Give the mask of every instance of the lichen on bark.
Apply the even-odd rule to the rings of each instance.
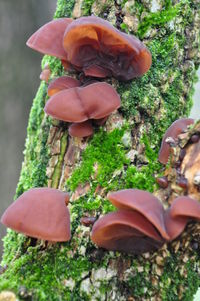
[[[199,275],[199,235],[200,225],[191,223],[182,235],[172,243],[164,245],[158,252],[136,256],[123,255],[117,252],[109,252],[95,247],[90,240],[90,229],[79,223],[82,216],[98,216],[115,209],[106,199],[106,193],[112,190],[136,187],[154,192],[157,188],[153,175],[162,173],[162,167],[157,161],[157,155],[163,133],[175,119],[188,115],[192,102],[193,85],[195,81],[196,70],[199,64],[199,28],[198,1],[194,0],[171,1],[127,0],[108,1],[90,0],[74,1],[58,0],[55,18],[93,14],[103,17],[122,30],[140,37],[152,52],[153,64],[148,73],[142,77],[125,83],[112,79],[106,80],[118,90],[122,100],[122,105],[118,113],[112,114],[103,128],[97,128],[93,137],[83,140],[68,137],[67,125],[45,116],[43,110],[47,95],[47,85],[42,82],[37,94],[30,114],[25,151],[25,157],[17,190],[16,197],[31,187],[49,186],[69,191],[71,195],[70,207],[72,228],[72,238],[70,242],[46,246],[44,242],[36,241],[10,230],[4,240],[3,272],[0,278],[0,289],[12,291],[22,300],[25,295],[32,300],[134,300],[181,300],[190,301],[200,284]],[[45,56],[41,67],[48,63],[52,72],[51,78],[65,74],[59,60]]]

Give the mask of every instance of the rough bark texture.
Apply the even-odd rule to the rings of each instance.
[[[187,116],[191,107],[191,98],[196,70],[199,64],[199,29],[198,0],[164,1],[133,0],[129,1],[69,0],[59,0],[55,18],[66,16],[76,17],[93,14],[103,17],[122,30],[139,36],[152,52],[153,64],[149,72],[141,78],[125,83],[112,79],[108,80],[120,93],[122,101],[120,112],[112,115],[103,128],[97,128],[94,136],[86,141],[68,137],[67,125],[44,116],[43,107],[47,97],[47,85],[42,82],[33,104],[29,121],[24,162],[17,190],[16,197],[31,187],[49,186],[69,191],[71,195],[70,209],[72,224],[72,237],[71,242],[47,246],[42,242],[33,240],[9,230],[4,240],[4,255],[2,265],[2,274],[0,278],[0,289],[12,291],[21,299],[26,298],[32,300],[159,300],[193,300],[193,295],[200,284],[199,273],[199,235],[200,225],[191,223],[182,235],[174,243],[164,245],[158,252],[151,254],[147,253],[141,256],[130,256],[115,252],[109,252],[98,248],[90,241],[90,228],[81,225],[80,220],[82,216],[98,216],[114,209],[105,198],[108,191],[135,187],[153,192],[157,189],[154,176],[162,173],[163,168],[157,161],[157,155],[163,133],[174,120],[183,116]],[[48,62],[52,71],[52,77],[59,76],[64,73],[59,61],[55,58],[45,57],[42,65]]]

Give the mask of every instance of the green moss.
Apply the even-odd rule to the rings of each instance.
[[[47,252],[44,252],[37,247],[28,247],[26,254],[22,255],[12,263],[9,270],[4,273],[4,279],[1,279],[0,284],[0,290],[9,288],[17,293],[21,286],[25,286],[31,295],[33,300],[44,300],[57,301],[59,296],[60,300],[76,300],[72,298],[77,293],[82,277],[82,273],[90,270],[91,264],[87,259],[82,256],[76,255],[72,258],[66,256],[67,248],[60,249],[59,244],[55,247],[50,247]],[[65,285],[63,281],[71,279],[75,281],[75,287],[72,293]]]
[[[193,296],[196,292],[198,288],[200,285],[200,281],[199,276],[197,271],[195,271],[194,262],[189,261],[184,265],[185,269],[185,274],[181,274],[180,271],[180,264],[177,253],[176,256],[172,256],[168,258],[164,268],[164,271],[161,277],[162,288],[161,289],[161,296],[163,301],[169,301],[180,300],[179,296],[179,292],[181,286],[183,290],[183,296],[182,294],[181,300],[186,301],[191,301],[193,300]]]
[[[109,180],[112,174],[116,169],[120,169],[124,164],[129,163],[125,156],[125,151],[121,139],[124,133],[125,128],[121,129],[115,129],[110,134],[100,129],[100,131],[94,135],[86,149],[82,155],[82,161],[81,166],[76,168],[67,183],[67,184],[73,192],[79,184],[83,184],[87,182],[92,176],[96,182],[103,187],[106,187]]]
[[[91,14],[91,10],[92,6],[95,1],[96,0],[84,0],[82,4],[82,12],[84,16],[87,16]]]
[[[175,6],[168,5],[165,9],[158,12],[151,13],[146,16],[140,24],[138,30],[138,34],[140,38],[142,38],[148,30],[148,29],[153,28],[157,26],[162,25],[172,20],[178,13],[180,8],[180,4],[176,4]]]
[[[48,118],[44,118],[44,113],[43,109],[46,98],[46,83],[42,82],[39,89],[35,99],[31,110],[27,132],[26,148],[25,153],[25,160],[22,169],[16,193],[16,198],[20,195],[25,191],[33,187],[39,187],[47,185],[46,168],[49,157],[48,150],[46,143],[48,137],[50,122]]]
[[[75,0],[57,0],[57,7],[56,12],[54,16],[54,18],[71,17],[72,12],[75,2]]]

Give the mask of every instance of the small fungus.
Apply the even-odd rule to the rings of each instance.
[[[164,177],[160,177],[156,178],[156,181],[159,186],[163,188],[167,188],[168,186],[168,181],[167,177],[163,176]]]
[[[79,138],[91,136],[93,133],[93,128],[90,120],[88,120],[80,123],[74,123],[69,126],[69,132],[70,136],[77,137],[81,137]]]
[[[182,196],[178,197],[173,201],[171,206],[170,209],[170,215],[174,218],[181,217],[179,216],[195,219],[200,219],[200,203],[197,201],[187,196]]]
[[[51,96],[63,90],[68,89],[75,87],[78,87],[82,84],[78,80],[68,76],[63,76],[58,78],[57,78],[54,80],[49,84],[47,94],[48,92],[48,96]]]
[[[31,237],[49,241],[66,241],[70,240],[71,235],[70,230],[70,216],[68,208],[66,206],[69,200],[69,195],[56,189],[50,188],[35,188],[29,190],[24,193],[13,203],[8,207],[1,218],[1,223],[17,232],[19,232]]]
[[[72,21],[72,19],[68,18],[59,18],[47,23],[39,29],[29,38],[27,42],[27,46],[43,54],[46,54],[57,57],[63,60],[66,60],[66,53],[63,47],[63,36],[66,29]]]
[[[170,154],[170,146],[168,142],[166,141],[168,138],[172,138],[174,141],[178,136],[181,133],[188,128],[186,127],[194,123],[194,119],[188,118],[181,118],[183,119],[179,119],[172,123],[172,124],[167,130],[162,140],[162,142],[160,150],[158,160],[163,164],[167,164]]]
[[[92,231],[91,237],[92,241],[100,247],[110,250],[115,251],[121,251],[127,253],[139,254],[145,252],[155,250],[163,245],[163,240],[158,233],[152,224],[139,213],[135,211],[121,210],[120,211],[114,212],[107,214],[95,222]]]
[[[175,199],[172,203],[171,207],[167,210],[165,218],[167,227],[167,230],[170,236],[170,240],[174,239],[180,235],[184,229],[187,223],[191,220],[200,220],[200,203],[197,201],[187,196],[180,196]]]
[[[47,84],[51,75],[51,71],[49,67],[49,65],[46,65],[42,71],[40,75],[40,79],[45,81]]]
[[[87,227],[88,227],[94,224],[96,220],[96,217],[90,216],[88,217],[82,217],[80,221],[82,225],[86,226]]]
[[[111,114],[115,110],[120,107],[120,97],[112,86],[106,83],[100,82],[95,83],[84,87],[77,87],[63,90],[57,93],[50,98],[47,102],[44,109],[47,114],[55,118],[63,121],[72,122],[81,122],[85,121],[89,119],[100,119]]]
[[[87,75],[104,77],[111,75],[121,80],[129,80],[135,77],[141,76],[148,71],[151,65],[151,54],[141,41],[135,37],[119,31],[115,28],[107,21],[98,17],[92,16],[87,17],[82,17],[73,21],[66,29],[63,40],[63,46],[66,52],[68,61],[78,70],[83,70]]]

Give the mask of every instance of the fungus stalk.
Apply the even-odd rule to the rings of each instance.
[[[200,170],[192,154],[198,153],[200,132],[198,124],[191,125],[190,129],[181,134],[181,138],[170,145],[171,164],[163,165],[158,162],[158,153],[164,133],[175,120],[188,117],[191,106],[191,100],[196,69],[199,65],[199,3],[195,0],[158,2],[155,9],[153,1],[98,1],[58,0],[55,18],[77,18],[91,14],[104,18],[121,31],[137,36],[152,53],[152,65],[149,71],[141,77],[125,82],[118,80],[112,76],[103,79],[107,86],[111,85],[119,94],[121,101],[120,109],[112,113],[101,127],[93,123],[94,134],[86,138],[70,137],[67,123],[48,117],[43,110],[48,98],[47,94],[48,84],[43,81],[33,102],[33,106],[30,114],[24,161],[16,193],[15,199],[33,187],[50,187],[70,192],[71,197],[68,205],[71,222],[71,242],[61,242],[43,247],[38,240],[33,245],[33,240],[10,230],[4,240],[4,252],[0,280],[0,291],[8,291],[20,300],[26,295],[34,300],[143,300],[193,300],[193,296],[200,284],[199,275],[200,225],[190,221],[180,236],[171,242],[165,243],[156,242],[162,246],[155,251],[139,255],[130,255],[108,251],[97,247],[91,240],[90,236],[93,222],[100,217],[109,213],[113,216],[114,206],[105,198],[109,192],[130,188],[144,190],[154,194],[161,202],[166,211],[176,197],[187,195],[199,201]],[[47,63],[50,70],[50,78],[48,83],[60,76],[72,77],[81,81],[88,74],[107,76],[107,70],[92,66],[77,78],[76,73],[65,71],[60,59],[64,60],[64,67],[68,67],[65,57],[65,53],[61,51],[60,58],[45,56],[42,63],[43,69]],[[157,187],[156,178],[165,178],[163,187]],[[64,35],[65,21],[58,21]],[[91,223],[83,222],[83,218],[88,218]],[[87,78],[93,85],[95,78]],[[193,161],[198,168],[192,168]],[[83,91],[91,89],[84,86]],[[73,21],[67,20],[68,26]]]

